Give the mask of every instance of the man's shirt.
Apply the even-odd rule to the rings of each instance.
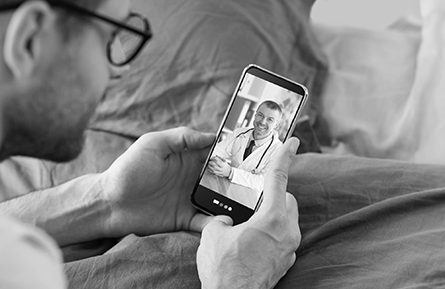
[[[45,289],[61,289],[66,288],[66,282],[63,271],[61,253],[56,244],[52,239],[41,230],[21,223],[8,217],[0,215],[0,288],[17,289]]]

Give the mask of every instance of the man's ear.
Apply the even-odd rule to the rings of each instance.
[[[30,75],[33,71],[38,62],[43,50],[42,46],[45,41],[43,40],[45,29],[48,29],[50,23],[55,22],[55,15],[48,3],[41,1],[25,1],[20,7],[16,9],[11,18],[6,30],[3,50],[5,63],[15,77],[22,77]]]

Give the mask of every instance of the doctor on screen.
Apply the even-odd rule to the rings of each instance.
[[[265,173],[275,153],[282,144],[278,137],[278,129],[282,116],[282,110],[279,104],[273,101],[268,100],[261,103],[256,112],[253,124],[254,128],[238,128],[223,140],[217,144],[214,151],[208,167],[209,172],[219,177],[227,178],[230,182],[245,186],[261,192],[263,191]]]

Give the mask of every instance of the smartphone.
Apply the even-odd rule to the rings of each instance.
[[[261,205],[265,173],[276,152],[285,140],[291,136],[296,125],[298,117],[301,112],[308,97],[308,90],[302,85],[256,65],[251,64],[245,68],[238,83],[222,122],[217,132],[217,136],[191,195],[191,202],[198,209],[210,215],[229,215],[233,220],[235,225],[248,220]]]

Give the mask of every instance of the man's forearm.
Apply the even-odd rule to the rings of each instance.
[[[22,221],[42,228],[58,242],[60,247],[81,242],[89,241],[101,238],[106,237],[105,230],[110,211],[108,206],[102,196],[102,187],[100,175],[96,174],[89,174],[81,177],[56,187],[40,191],[33,192],[0,204],[0,212],[14,217]]]
[[[251,188],[261,192],[263,190],[264,182],[264,175],[262,174],[255,174],[245,170],[237,168],[233,168],[233,175],[231,181],[231,182]]]

